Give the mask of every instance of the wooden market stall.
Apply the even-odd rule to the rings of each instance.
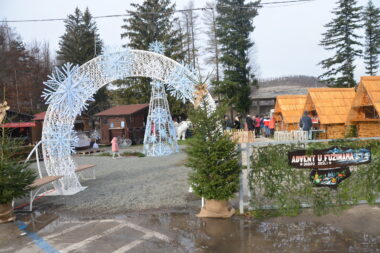
[[[354,88],[310,88],[306,100],[304,111],[307,111],[313,120],[313,128],[324,131],[318,134],[318,139],[333,139],[344,138],[346,131],[346,123],[351,106],[356,93]]]
[[[351,108],[348,118],[347,125],[352,126],[356,126],[357,137],[367,137],[380,136],[380,116],[379,118],[380,110],[380,76],[366,76],[361,78],[361,80],[357,89],[356,95]]]
[[[281,95],[276,97],[276,102],[275,109],[273,115],[276,122],[276,131],[290,131],[299,129],[299,122],[303,112],[305,105],[307,95]]]

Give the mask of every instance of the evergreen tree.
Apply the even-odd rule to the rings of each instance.
[[[101,54],[102,50],[102,43],[97,32],[97,27],[95,22],[93,21],[92,16],[87,7],[83,14],[77,7],[73,14],[68,15],[68,17],[65,21],[66,30],[59,43],[58,58],[60,64],[67,62],[69,62],[80,65],[92,59],[97,55]]]
[[[148,50],[151,43],[155,41],[161,42],[165,48],[164,54],[172,59],[179,61],[183,60],[184,54],[182,47],[182,35],[180,30],[173,25],[178,23],[178,19],[174,17],[175,4],[171,4],[171,0],[146,0],[141,4],[137,4],[133,3],[130,5],[136,9],[133,11],[126,11],[131,16],[123,21],[126,23],[121,27],[126,31],[121,34],[121,38],[129,38],[129,43],[123,46],[128,46],[133,49]],[[151,89],[150,82],[150,78],[127,78],[129,79],[116,81],[115,84],[122,88],[115,92],[114,95],[117,101],[133,102],[138,103],[149,103]],[[181,103],[169,95],[168,99],[171,111],[173,115],[179,115],[184,112],[184,108]]]
[[[59,64],[62,64],[66,62],[70,62],[76,64],[81,65],[99,55],[102,53],[102,48],[103,44],[99,37],[98,30],[96,24],[87,7],[83,14],[77,7],[73,14],[68,15],[68,17],[65,21],[66,30],[59,43],[58,57],[57,55]],[[109,107],[108,97],[106,87],[102,87],[94,96],[95,102],[90,104],[87,110],[88,114],[92,115]]]
[[[186,165],[192,168],[192,172],[189,176],[189,180],[196,194],[206,199],[227,200],[232,197],[238,191],[239,185],[239,176],[241,169],[238,159],[238,153],[236,149],[236,143],[232,141],[228,135],[224,134],[221,128],[223,122],[224,108],[219,106],[215,112],[209,113],[207,109],[207,105],[204,101],[201,106],[190,114],[190,119],[194,127],[194,136],[189,139],[189,143],[186,149],[188,156],[188,161]]]
[[[380,54],[380,9],[374,6],[371,0],[368,3],[368,4],[363,13],[364,24],[365,28],[365,44],[364,59],[366,70],[366,74],[372,76],[376,75],[377,71],[379,67],[379,60],[378,58]]]
[[[356,34],[357,29],[361,27],[360,20],[360,15],[361,7],[357,7],[357,0],[339,0],[336,7],[332,12],[335,16],[332,21],[325,25],[327,31],[323,34],[323,38],[319,44],[327,50],[334,51],[335,55],[324,60],[319,63],[326,72],[319,76],[320,79],[332,87],[351,87],[355,86],[354,73],[355,68],[354,61],[356,57],[361,56],[362,51],[356,47],[362,44],[359,42],[360,36]]]
[[[224,68],[224,79],[219,86],[217,92],[223,96],[223,100],[230,106],[235,108],[235,110],[241,113],[246,113],[249,109],[251,102],[249,97],[251,93],[251,86],[257,82],[249,67],[248,50],[254,44],[249,38],[250,33],[253,32],[254,28],[252,20],[258,14],[257,9],[260,1],[247,3],[243,0],[219,0],[217,3],[217,11],[218,15],[216,19],[217,29],[217,38],[218,36],[222,54],[220,61]]]

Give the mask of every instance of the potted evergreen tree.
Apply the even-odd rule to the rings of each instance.
[[[28,185],[32,184],[36,177],[35,171],[28,169],[27,170],[28,164],[22,162],[15,158],[15,153],[17,152],[17,148],[21,145],[15,140],[8,137],[3,127],[2,129],[0,139],[0,212],[0,223],[3,223],[12,221],[16,218],[13,213],[12,200],[18,198],[25,196],[29,191]]]
[[[197,217],[213,217],[226,218],[230,217],[234,214],[234,210],[230,205],[228,200],[233,197],[238,190],[239,186],[239,175],[241,171],[241,167],[238,160],[238,153],[236,149],[236,143],[231,140],[229,136],[224,134],[222,128],[222,123],[224,112],[224,108],[219,108],[214,112],[208,112],[204,101],[202,106],[196,109],[190,114],[190,119],[194,127],[194,136],[189,141],[186,151],[188,155],[188,161],[187,165],[193,169],[189,176],[190,183],[196,194],[206,199],[205,205],[201,210]]]

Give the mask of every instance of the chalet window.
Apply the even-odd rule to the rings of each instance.
[[[124,128],[125,126],[125,122],[123,121],[121,121],[121,128]]]
[[[114,123],[112,121],[110,124],[110,128],[114,128]]]
[[[366,119],[378,119],[379,117],[378,113],[377,112],[373,106],[365,106],[367,107],[363,107],[363,109],[365,116]]]

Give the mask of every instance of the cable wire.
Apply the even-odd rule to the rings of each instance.
[[[312,2],[317,0],[288,0],[286,1],[280,1],[261,3],[256,6],[235,6],[237,7],[229,6],[218,6],[221,8],[237,8],[241,9],[258,8],[262,8],[266,5],[271,8],[276,7],[283,7],[297,5],[297,3],[302,4],[308,2]],[[201,7],[197,8],[193,8],[176,10],[171,12],[148,12],[140,13],[132,11],[128,11],[128,13],[124,14],[114,14],[97,16],[93,16],[94,19],[96,19],[122,17],[130,16],[138,14],[139,15],[153,14],[172,13],[177,13],[193,11],[201,11],[212,10],[214,7]],[[45,19],[34,19],[12,20],[4,20],[0,22],[9,23],[16,23],[39,22],[65,21],[68,18],[47,18]],[[282,5],[287,4],[289,5]],[[281,6],[274,6],[279,5]]]

